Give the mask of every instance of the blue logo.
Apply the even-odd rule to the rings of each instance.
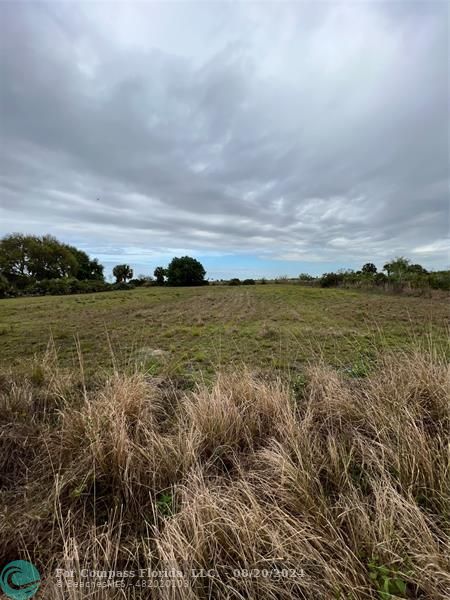
[[[16,600],[26,600],[32,597],[37,591],[41,582],[39,572],[33,564],[27,561],[21,560],[16,560],[7,564],[2,571],[0,577],[0,588],[9,599]]]

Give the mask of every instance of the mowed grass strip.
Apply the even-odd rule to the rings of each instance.
[[[0,366],[17,370],[28,369],[33,360],[44,353],[50,340],[54,342],[61,366],[73,367],[78,361],[77,339],[87,371],[112,367],[112,353],[120,366],[137,363],[153,374],[184,375],[216,371],[218,367],[245,364],[259,370],[301,371],[305,362],[321,356],[329,363],[351,369],[370,356],[380,347],[404,349],[432,337],[434,344],[447,341],[449,314],[448,298],[407,297],[346,290],[311,288],[292,285],[259,285],[244,287],[211,286],[200,288],[150,288],[85,295],[7,299],[0,301]],[[112,352],[104,351],[110,345]]]

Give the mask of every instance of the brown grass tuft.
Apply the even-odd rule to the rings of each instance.
[[[449,375],[447,362],[435,353],[381,356],[373,375],[354,380],[323,365],[310,366],[300,390],[280,381],[262,381],[248,371],[218,375],[213,385],[177,393],[175,405],[167,406],[169,394],[162,384],[138,374],[115,376],[89,387],[46,366],[30,381],[2,380],[0,391],[0,566],[18,558],[30,558],[44,574],[40,597],[76,600],[80,598],[245,599],[289,599],[448,598],[449,585]],[[74,588],[72,582],[99,583],[94,573],[83,578],[83,569],[102,571],[134,571],[125,588],[100,587]],[[179,573],[154,580],[154,588],[137,586],[139,568]],[[58,583],[55,574],[57,568],[65,570]]]

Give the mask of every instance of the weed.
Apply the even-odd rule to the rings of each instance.
[[[368,564],[370,578],[379,595],[380,600],[393,600],[396,598],[406,598],[407,585],[403,574],[388,567],[386,565],[380,564],[377,558],[373,558]]]
[[[45,371],[42,365],[38,364],[34,366],[30,379],[33,384],[37,386],[39,386],[43,384],[45,380]]]
[[[173,496],[171,492],[164,491],[157,495],[156,501],[156,505],[159,512],[163,517],[167,517],[173,514]]]

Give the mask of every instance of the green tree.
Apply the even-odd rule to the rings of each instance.
[[[12,291],[31,289],[37,282],[63,280],[73,280],[69,287],[73,289],[76,280],[87,280],[104,281],[103,272],[103,266],[95,259],[91,260],[85,252],[67,244],[62,243],[51,235],[38,236],[15,233],[3,237],[0,241],[0,272],[9,282]],[[38,286],[32,289],[44,289],[45,286]],[[65,287],[62,283],[59,289]]]
[[[403,257],[399,257],[387,263],[383,266],[383,270],[387,272],[388,276],[400,277],[405,274],[408,270],[410,262],[409,260]]]
[[[410,265],[410,261],[404,257],[399,257],[389,262],[383,266],[383,270],[387,272],[389,278],[391,278],[398,283],[402,283],[406,276],[407,276]]]
[[[428,274],[428,272],[422,265],[418,264],[411,264],[410,266],[409,264],[408,270],[409,272],[419,274],[424,275]]]
[[[59,278],[76,275],[78,264],[75,256],[69,247],[61,243],[54,237],[47,235],[42,237],[19,234],[13,234],[4,237],[0,242],[0,270],[9,281],[16,284],[21,283],[29,277],[38,280]]]
[[[103,265],[99,264],[98,259],[90,259],[87,253],[72,246],[67,246],[70,252],[74,255],[77,262],[76,274],[75,275],[78,280],[89,280],[104,281]]]
[[[169,285],[178,286],[188,286],[203,285],[206,283],[204,279],[206,272],[202,264],[197,260],[188,256],[182,257],[174,257],[167,268],[167,279]]]
[[[154,276],[158,285],[163,285],[165,281],[165,278],[167,274],[167,270],[160,266],[155,268],[154,272]]]
[[[369,274],[376,274],[377,272],[377,268],[374,263],[365,263],[362,267],[361,271],[364,273]]]
[[[122,282],[126,283],[127,280],[133,278],[133,269],[129,265],[125,264],[121,264],[114,267],[112,272],[115,278],[117,283],[122,283]]]
[[[9,281],[13,281],[18,278],[25,277],[29,275],[28,265],[30,257],[31,244],[36,238],[18,233],[13,233],[2,238],[0,242],[0,269],[3,274]]]
[[[76,258],[67,246],[61,243],[51,235],[47,235],[40,238],[31,238],[29,246],[29,252],[28,269],[31,276],[38,280],[49,279],[57,279],[76,275],[78,264]]]

